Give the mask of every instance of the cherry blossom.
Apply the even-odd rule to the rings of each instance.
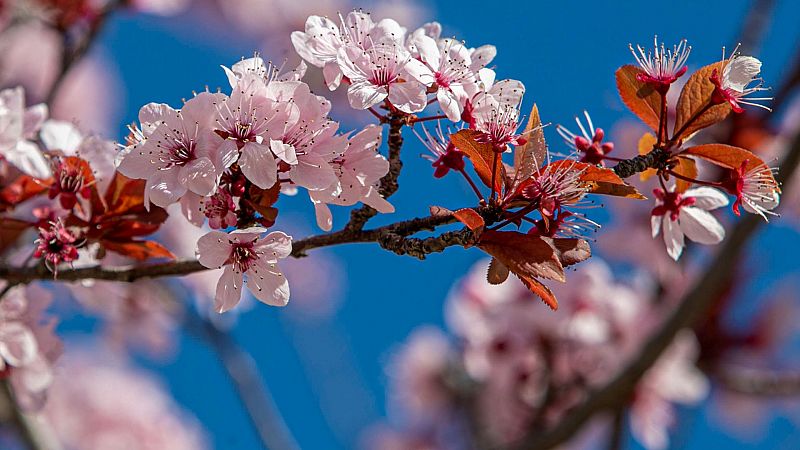
[[[687,40],[683,39],[671,49],[666,49],[662,41],[660,47],[656,35],[653,44],[653,52],[649,52],[637,44],[636,51],[631,43],[629,47],[633,55],[643,72],[636,75],[637,80],[653,85],[659,92],[666,93],[670,86],[687,71],[686,63],[692,48],[687,45]]]
[[[389,172],[389,164],[385,157],[378,152],[381,141],[381,128],[371,124],[350,139],[343,154],[330,162],[338,180],[325,189],[316,191],[308,191],[314,205],[317,217],[317,223],[323,230],[330,230],[332,226],[332,215],[327,205],[332,204],[347,206],[361,202],[374,208],[381,213],[389,213],[394,212],[394,208],[378,191],[377,186],[381,178]]]
[[[247,274],[248,288],[255,297],[264,303],[275,306],[285,306],[289,299],[289,285],[277,265],[278,259],[285,258],[291,253],[291,237],[281,232],[275,231],[262,238],[260,236],[267,231],[259,226],[227,232],[213,231],[201,237],[198,241],[198,258],[201,264],[208,268],[217,269],[225,268],[218,282],[215,300],[215,309],[221,313],[229,310],[237,304],[241,297],[241,289],[244,283],[243,277]]]
[[[360,11],[351,11],[345,18],[340,17],[341,26],[329,18],[311,15],[305,23],[305,31],[296,31],[292,33],[291,38],[295,49],[300,56],[310,64],[323,69],[323,73],[326,83],[331,90],[335,90],[340,85],[345,69],[339,55],[342,48],[350,48],[355,55],[360,51],[365,52],[384,39],[399,44],[404,39],[405,31],[394,19],[383,19],[376,24],[368,13]],[[349,82],[354,81],[345,73]]]
[[[40,104],[25,108],[24,91],[22,87],[0,91],[0,159],[4,159],[26,174],[39,178],[46,178],[50,176],[51,172],[49,165],[42,152],[33,141],[38,131],[48,114],[48,109],[46,105]]]
[[[216,110],[214,105],[219,103],[222,94],[203,93],[199,94],[186,102],[181,110],[176,110],[166,105],[152,104],[147,106],[144,114],[152,116],[142,128],[158,124],[142,143],[135,145],[123,158],[119,165],[118,169],[122,174],[132,178],[147,179],[147,187],[145,194],[146,204],[151,202],[159,206],[164,207],[179,200],[188,190],[202,196],[211,194],[216,190],[218,178],[224,169],[232,163],[234,154],[220,154],[217,150],[221,138],[212,132],[212,124]]]
[[[453,39],[442,39],[438,41],[424,34],[416,34],[410,38],[414,45],[424,66],[412,66],[423,71],[412,74],[416,79],[430,88],[436,90],[436,94],[439,105],[449,119],[454,122],[460,121],[463,110],[463,106],[467,99],[469,91],[474,90],[468,85],[477,83],[476,71],[471,58],[471,53],[464,44]],[[484,66],[478,66],[478,70]]]
[[[52,296],[40,287],[14,287],[9,289],[0,305],[0,378],[8,377],[21,407],[29,412],[39,410],[44,404],[47,392],[53,380],[53,362],[61,355],[61,344],[54,332],[56,322],[54,318],[46,316],[44,312],[52,301]]]
[[[681,193],[671,190],[655,189],[656,207],[652,210],[651,217],[652,236],[655,238],[662,231],[668,254],[675,260],[679,259],[684,247],[684,234],[695,242],[708,245],[718,244],[724,237],[725,231],[721,224],[708,211],[726,206],[729,202],[726,196],[718,190],[710,187],[702,186]]]
[[[201,450],[207,447],[206,439],[198,421],[181,409],[169,395],[165,386],[151,374],[115,358],[99,349],[91,348],[69,353],[55,378],[48,401],[42,415],[60,444],[68,448],[95,450],[114,448],[136,448],[144,450]]]
[[[729,171],[729,177],[722,185],[728,192],[736,197],[733,207],[734,214],[740,215],[740,206],[743,206],[746,211],[760,216],[768,221],[767,215],[777,215],[771,211],[777,207],[780,201],[780,189],[777,185],[773,176],[774,169],[758,165],[750,165],[748,161],[744,161],[739,168]]]
[[[39,229],[39,237],[35,242],[37,246],[33,254],[34,257],[43,259],[48,269],[57,274],[58,266],[62,263],[70,263],[78,259],[78,247],[81,243],[80,239],[64,225],[62,221],[58,220],[50,223],[48,227]]]
[[[763,82],[758,76],[761,70],[761,61],[754,57],[738,54],[738,47],[725,62],[721,74],[715,69],[710,78],[711,82],[715,85],[715,90],[711,100],[713,104],[729,103],[735,113],[745,112],[741,105],[755,106],[771,112],[771,108],[756,102],[772,100],[772,97],[752,97],[751,94],[769,89],[762,87]]]
[[[425,86],[417,80],[415,75],[427,71],[422,63],[412,57],[402,45],[389,38],[376,41],[368,50],[347,46],[340,48],[337,61],[343,73],[351,83],[348,89],[348,98],[352,107],[356,109],[367,109],[387,100],[400,111],[411,113],[422,111],[427,103]]]
[[[440,123],[438,123],[434,133],[423,127],[423,135],[421,135],[415,130],[416,135],[431,152],[434,156],[423,155],[423,158],[429,159],[435,168],[434,175],[435,178],[442,178],[451,170],[461,171],[465,169],[466,165],[464,158],[465,154],[453,145],[445,135]]]

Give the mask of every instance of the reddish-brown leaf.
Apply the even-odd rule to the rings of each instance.
[[[541,298],[544,303],[554,311],[558,309],[558,303],[556,298],[550,289],[538,280],[536,278],[530,277],[515,273],[515,274],[529,290]]]
[[[18,177],[11,183],[0,190],[0,212],[10,209],[22,202],[38,195],[44,192],[52,182],[52,180],[42,180],[36,179],[27,175],[23,175]]]
[[[767,167],[765,163],[757,156],[748,150],[724,144],[704,144],[698,146],[690,147],[679,154],[682,155],[690,155],[698,157],[708,161],[716,165],[729,169],[739,169],[744,162],[747,161],[746,170],[758,167]]]
[[[482,216],[472,209],[470,208],[465,208],[458,210],[453,213],[454,217],[465,225],[477,236],[481,234],[485,226],[485,222]]]
[[[653,150],[657,142],[656,136],[651,133],[645,133],[640,139],[638,143],[638,153],[643,156]],[[654,169],[650,168],[640,173],[639,177],[641,181],[646,181],[656,174],[658,172]]]
[[[127,213],[135,209],[144,209],[144,191],[146,184],[146,180],[131,179],[126,177],[116,171],[104,195],[105,214],[110,215],[118,215]]]
[[[715,69],[721,75],[726,61],[722,61],[703,67],[691,75],[681,92],[676,108],[676,119],[672,138],[677,141],[686,138],[696,131],[722,121],[731,111],[731,106],[727,103],[709,106],[715,87],[710,78]]]
[[[165,258],[174,259],[175,257],[171,252],[158,242],[152,241],[123,241],[123,242],[107,240],[102,240],[101,243],[104,249],[129,257],[142,261],[151,258]]]
[[[532,175],[544,162],[547,155],[547,147],[542,127],[537,105],[534,103],[525,131],[527,142],[521,146],[516,146],[514,152],[514,177],[510,191],[515,190],[522,181],[529,179]]]
[[[25,231],[35,224],[17,219],[4,217],[0,219],[0,255],[9,247],[14,244]]]
[[[694,160],[690,158],[680,157],[675,158],[677,163],[672,170],[681,175],[688,178],[696,179],[698,174],[696,164]],[[684,192],[692,186],[692,183],[686,180],[676,177],[676,188],[677,192]]]
[[[616,72],[616,82],[619,93],[625,105],[647,125],[655,131],[658,131],[661,111],[662,98],[660,94],[652,88],[649,84],[636,79],[637,74],[642,72],[640,68],[632,65],[626,65],[619,68]]]
[[[477,142],[476,137],[479,133],[474,130],[464,129],[450,136],[451,143],[460,150],[470,159],[476,172],[482,181],[486,186],[491,188],[492,170],[494,158],[498,157],[498,162],[495,173],[495,190],[500,193],[502,184],[506,177],[505,172],[505,168],[500,159],[501,155],[494,152],[491,144]]]
[[[512,231],[484,231],[477,246],[493,256],[509,268],[513,273],[533,277],[540,277],[565,282],[565,277],[563,268],[553,247],[539,236],[525,234]]]
[[[487,281],[491,284],[495,285],[500,284],[506,281],[510,273],[508,267],[493,257],[489,265],[487,272]]]

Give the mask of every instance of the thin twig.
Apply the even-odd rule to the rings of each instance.
[[[294,450],[300,448],[289,430],[277,408],[260,374],[258,367],[250,354],[238,344],[230,334],[219,329],[215,324],[192,311],[187,314],[188,324],[204,336],[206,341],[213,350],[223,366],[227,375],[232,383],[264,448],[271,450]]]

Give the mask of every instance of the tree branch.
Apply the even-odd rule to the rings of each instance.
[[[257,432],[260,440],[265,449],[274,450],[292,450],[300,448],[287,427],[261,377],[258,369],[251,355],[239,345],[231,335],[221,330],[210,321],[200,316],[194,311],[190,311],[187,315],[188,324],[196,331],[204,336],[206,341],[213,350],[222,364],[242,403],[253,426]]]
[[[596,413],[617,408],[626,403],[641,378],[672,342],[677,332],[694,324],[712,306],[720,291],[725,288],[725,281],[735,266],[748,240],[762,223],[760,216],[753,214],[745,217],[736,225],[713,260],[708,263],[706,272],[698,280],[690,291],[682,298],[677,307],[664,322],[659,330],[650,337],[635,358],[607,385],[589,394],[584,402],[570,411],[560,422],[551,429],[543,432],[539,429],[531,430],[528,435],[509,448],[533,450],[552,448],[574,436],[584,423]],[[794,139],[787,155],[781,165],[777,180],[787,189],[800,162],[800,133]]]
[[[716,378],[727,389],[743,394],[770,397],[782,397],[792,395],[800,395],[800,371],[786,371],[746,368],[726,366],[713,368],[710,375]]]

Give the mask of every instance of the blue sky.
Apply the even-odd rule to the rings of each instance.
[[[442,303],[452,284],[481,256],[479,252],[453,248],[424,262],[383,252],[377,246],[360,244],[330,250],[342,263],[347,277],[342,304],[330,321],[303,321],[281,309],[260,306],[243,315],[233,335],[251,351],[278,405],[303,448],[353,448],[358,442],[358,432],[384,414],[385,364],[391,352],[417,325],[443,323]],[[616,120],[628,116],[616,94],[612,71],[631,60],[628,42],[648,44],[656,33],[668,43],[686,37],[693,46],[691,62],[695,67],[718,59],[723,45],[733,48],[741,19],[749,2],[741,0],[654,2],[617,2],[584,0],[565,2],[492,2],[430,1],[430,20],[442,21],[447,35],[455,35],[473,46],[490,43],[499,48],[495,63],[500,77],[521,79],[528,86],[524,109],[536,102],[545,121],[566,123],[584,109],[591,111],[595,124],[609,129]],[[101,36],[101,49],[115,60],[125,88],[119,127],[134,120],[139,107],[152,100],[176,105],[193,90],[227,85],[219,64],[229,64],[260,49],[258,43],[219,37],[190,20],[123,15],[114,18]],[[161,373],[176,399],[203,422],[216,448],[258,448],[258,442],[213,354],[193,336],[183,335],[179,355],[167,364],[146,363]],[[461,206],[470,201],[470,192],[456,177],[433,180],[429,163],[415,156],[424,151],[409,132],[400,192],[391,199],[398,211],[393,216],[376,218],[375,225],[426,214],[429,205]],[[800,15],[800,2],[784,0],[777,2],[777,15],[758,54],[765,62],[763,75],[767,84],[777,84],[800,33],[795,21]],[[717,448],[736,448],[738,444],[706,425],[706,412],[687,413],[691,436],[681,443],[691,448],[704,448],[713,441]],[[761,445],[772,445],[789,438],[790,448],[800,447],[800,438],[788,421],[778,421]],[[313,210],[304,198],[281,203],[296,220],[306,221],[313,230]],[[549,129],[546,136],[555,142],[554,129]]]

